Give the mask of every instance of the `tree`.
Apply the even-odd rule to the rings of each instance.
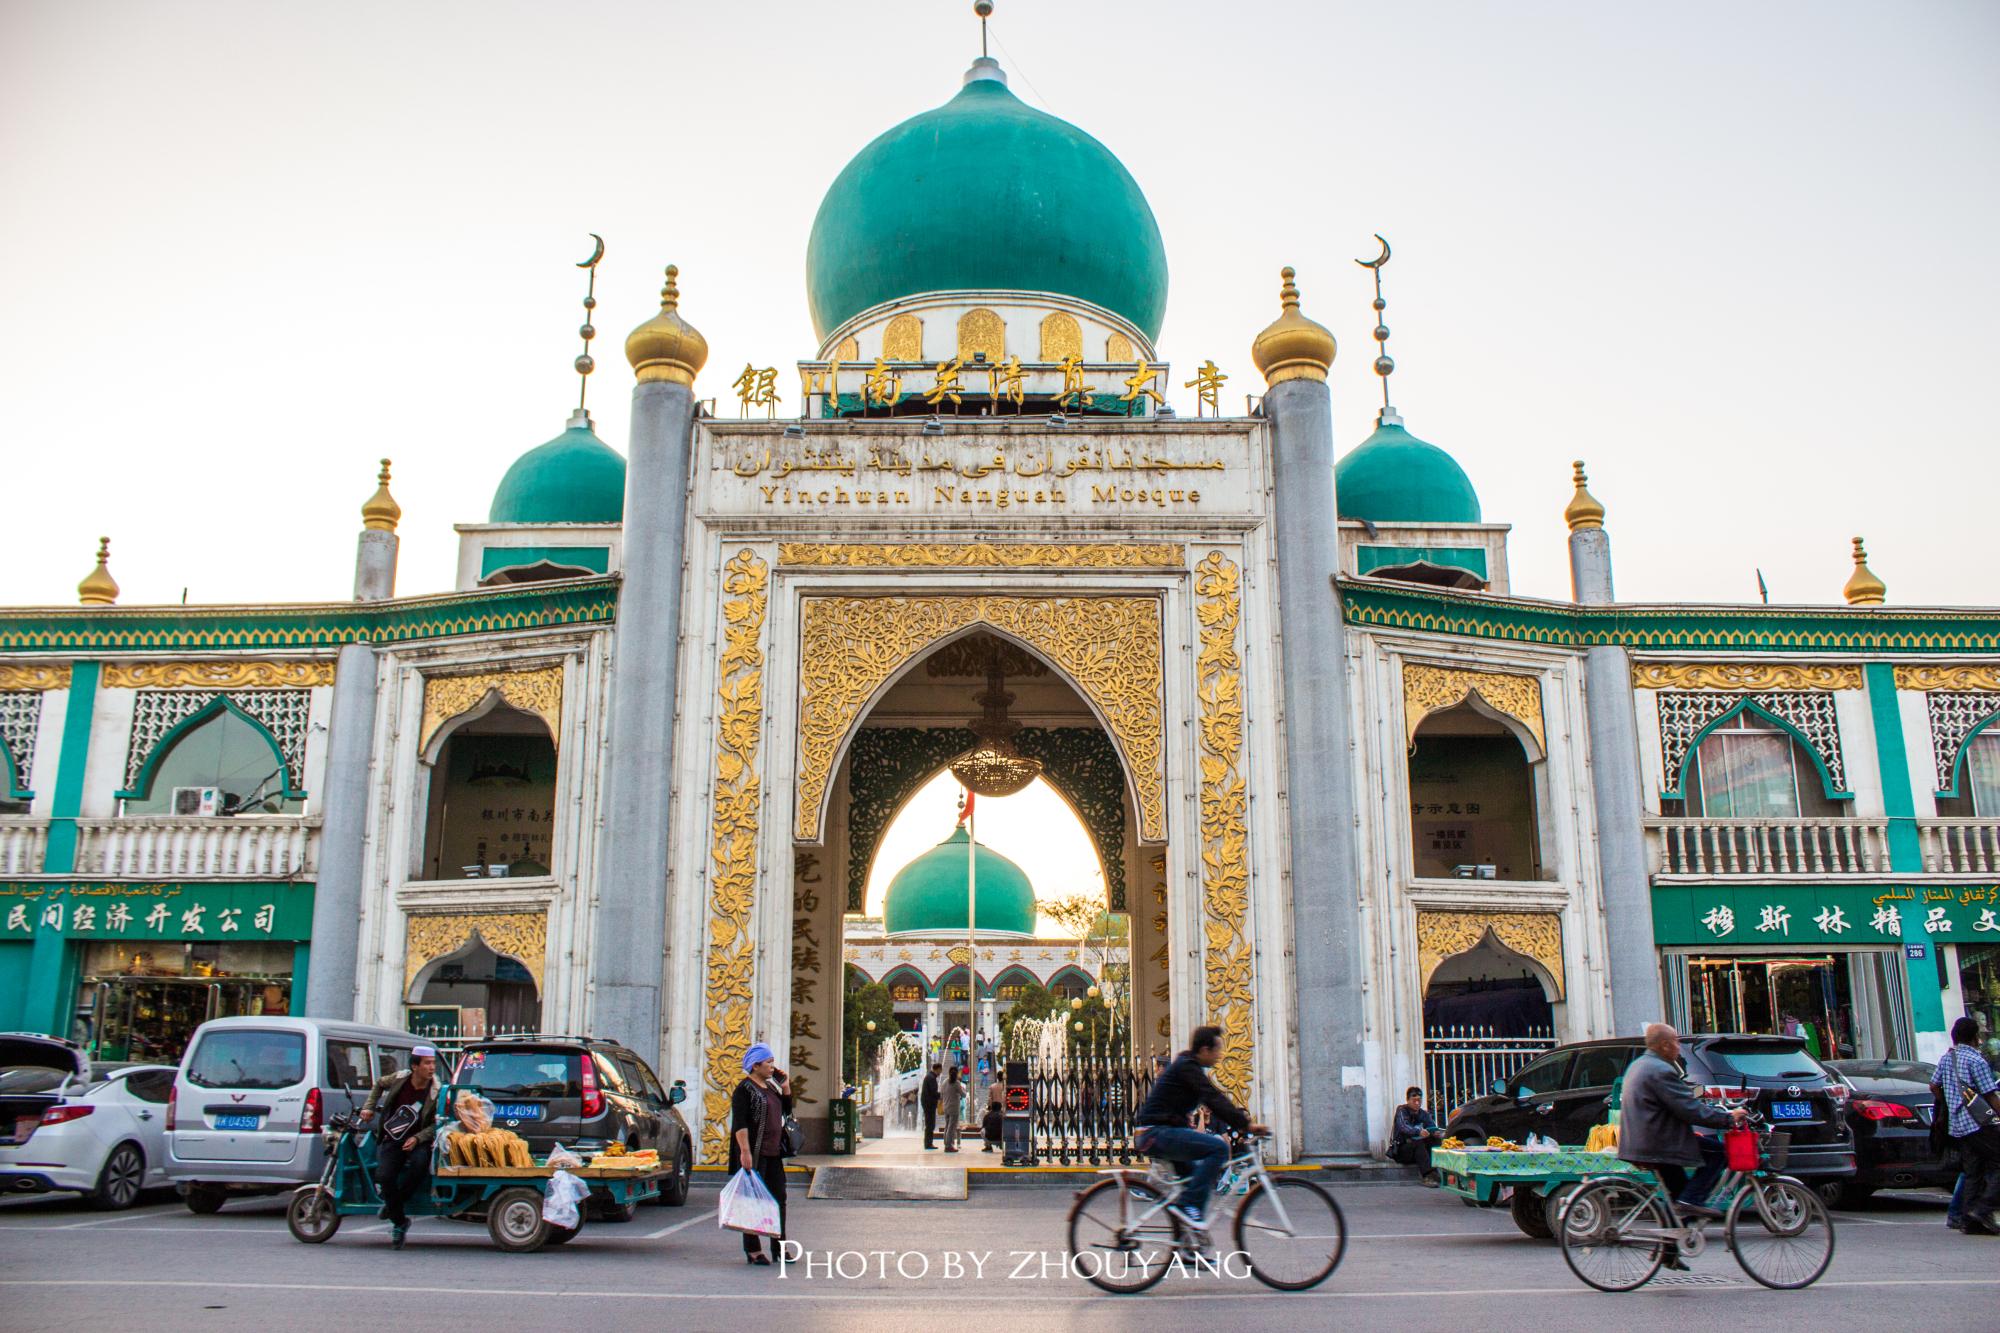
[[[874,1069],[877,1055],[882,1043],[892,1038],[897,1030],[893,1003],[888,987],[879,981],[849,989],[845,998],[843,1025],[842,1059],[846,1083],[860,1082],[861,1072]],[[870,1019],[877,1025],[873,1033],[867,1030]],[[860,1069],[854,1066],[858,1046]]]
[[[1057,1008],[1067,1009],[1066,1003],[1037,981],[1022,982],[1022,992],[1011,1007],[1000,1019],[1000,1049],[1004,1052],[1010,1049],[1010,1040],[1015,1023],[1024,1018],[1044,1019]]]
[[[1054,922],[1077,942],[1081,961],[1083,946],[1101,916],[1105,914],[1104,902],[1091,894],[1072,894],[1038,903],[1039,912]]]

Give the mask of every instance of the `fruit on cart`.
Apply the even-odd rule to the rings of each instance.
[[[1465,1145],[1461,1139],[1454,1136],[1441,1140],[1440,1149],[1457,1151],[1464,1149]]]
[[[1618,1141],[1617,1127],[1609,1124],[1601,1124],[1592,1127],[1585,1148],[1586,1152],[1604,1152],[1616,1150]]]
[[[447,1152],[450,1165],[469,1167],[533,1167],[535,1163],[526,1142],[508,1129],[490,1129],[482,1133],[460,1131],[447,1134]]]

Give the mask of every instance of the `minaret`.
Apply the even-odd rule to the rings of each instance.
[[[311,1017],[347,1021],[356,1017],[360,918],[364,899],[366,818],[378,692],[378,660],[374,647],[363,639],[343,643],[336,658],[333,695],[328,720],[327,757],[317,804],[323,816],[314,902],[313,947],[305,987],[305,1013]],[[390,460],[382,459],[376,491],[362,504],[353,595],[357,602],[384,601],[393,598],[397,566],[401,509],[390,493]]]
[[[1298,1060],[1303,1155],[1310,1157],[1363,1156],[1370,1142],[1362,1035],[1365,1021],[1354,787],[1344,629],[1335,578],[1338,564],[1333,435],[1327,374],[1337,350],[1332,334],[1300,313],[1294,269],[1282,269],[1281,316],[1254,339],[1251,357],[1268,382],[1263,408],[1270,425],[1281,632],[1296,1028],[1309,1044]]]
[[[1645,803],[1629,652],[1622,645],[1600,644],[1585,649],[1585,715],[1607,945],[1607,966],[1615,1029],[1621,1035],[1639,1035],[1647,1023],[1661,1020],[1663,1013],[1643,822]],[[1609,541],[1603,526],[1606,509],[1588,490],[1583,461],[1573,463],[1574,494],[1564,513],[1568,525],[1574,601],[1581,605],[1607,606],[1615,601]]]
[[[706,340],[678,314],[677,268],[669,265],[659,312],[628,335],[625,351],[637,377],[631,417],[623,533],[623,565],[609,703],[609,748],[599,893],[602,920],[616,924],[598,932],[593,958],[592,1031],[621,1040],[655,1064],[662,1058],[662,995],[670,874],[691,872],[669,862],[669,794],[672,790],[683,566],[695,403],[691,387],[708,354]]]

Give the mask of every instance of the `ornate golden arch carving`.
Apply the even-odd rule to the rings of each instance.
[[[1417,911],[1417,935],[1421,990],[1427,990],[1432,975],[1446,958],[1476,947],[1489,931],[1504,946],[1535,961],[1549,973],[1555,987],[1555,1001],[1562,1001],[1566,992],[1561,933],[1561,916],[1557,913],[1497,913]]]
[[[986,624],[1034,648],[1055,665],[1099,711],[1126,765],[1139,815],[1139,838],[1147,843],[1164,841],[1163,627],[1161,602],[1150,596],[1043,597],[978,596],[806,597],[801,608],[801,690],[795,839],[810,843],[820,838],[821,808],[841,748],[875,692],[915,657],[942,638],[974,624]]]
[[[1409,747],[1414,752],[1418,728],[1430,713],[1457,706],[1476,692],[1487,705],[1521,723],[1533,737],[1539,750],[1546,755],[1541,686],[1537,676],[1441,668],[1417,663],[1406,663],[1403,670],[1405,722]]]
[[[882,352],[883,359],[890,361],[923,361],[923,324],[919,318],[910,314],[900,314],[891,319],[884,330]]]
[[[1060,310],[1046,316],[1040,323],[1039,359],[1044,362],[1058,362],[1069,356],[1082,356],[1082,337],[1080,325],[1074,317]]]
[[[450,914],[418,914],[406,918],[405,1001],[413,1002],[410,991],[419,972],[430,963],[464,948],[476,934],[493,952],[516,958],[531,974],[538,996],[542,994],[547,943],[547,919],[545,911],[528,913]]]
[[[423,714],[418,751],[427,750],[441,726],[478,705],[490,692],[498,692],[502,700],[511,707],[540,717],[547,726],[553,743],[560,749],[563,668],[559,663],[520,670],[449,676],[425,676]]]
[[[1005,358],[1005,323],[994,310],[982,307],[970,310],[959,319],[957,326],[957,356],[969,366],[977,355],[983,353],[989,362],[997,363]]]

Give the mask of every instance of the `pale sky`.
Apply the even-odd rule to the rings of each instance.
[[[1008,798],[979,798],[974,806],[978,842],[1015,862],[1028,876],[1039,900],[1047,901],[1082,892],[1102,898],[1105,889],[1100,862],[1085,829],[1067,803],[1041,778],[1022,791]],[[866,913],[879,916],[890,881],[901,869],[953,833],[962,790],[949,772],[941,772],[911,797],[880,841],[865,893]],[[1044,936],[1067,937],[1066,932],[1045,917],[1037,917],[1037,931]]]
[[[1414,433],[1454,452],[1511,538],[1516,591],[1564,598],[1568,460],[1583,456],[1609,515],[1620,593],[1635,600],[1753,600],[1760,566],[1777,600],[1836,602],[1857,532],[1896,604],[1995,601],[1986,547],[1995,490],[1995,312],[2000,303],[2000,5],[1989,3],[1234,3],[999,0],[994,47],[1021,98],[1085,127],[1123,158],[1159,216],[1173,276],[1162,348],[1182,380],[1207,356],[1251,391],[1250,338],[1276,314],[1277,268],[1298,265],[1307,310],[1341,340],[1332,386],[1340,450],[1364,438],[1377,405],[1364,256],[1386,233],[1395,399]],[[807,232],[825,186],[870,137],[951,97],[978,42],[968,0],[862,0],[858,3],[102,3],[0,2],[0,378],[11,556],[0,573],[0,603],[69,603],[103,532],[127,602],[340,600],[350,593],[357,517],[381,455],[396,459],[404,593],[450,587],[458,521],[480,521],[507,464],[560,429],[572,405],[586,232],[605,235],[593,402],[603,439],[623,449],[631,384],[621,340],[655,309],[662,265],[681,265],[685,311],[714,349],[699,391],[720,397],[746,361],[783,367],[815,351],[802,285]]]

